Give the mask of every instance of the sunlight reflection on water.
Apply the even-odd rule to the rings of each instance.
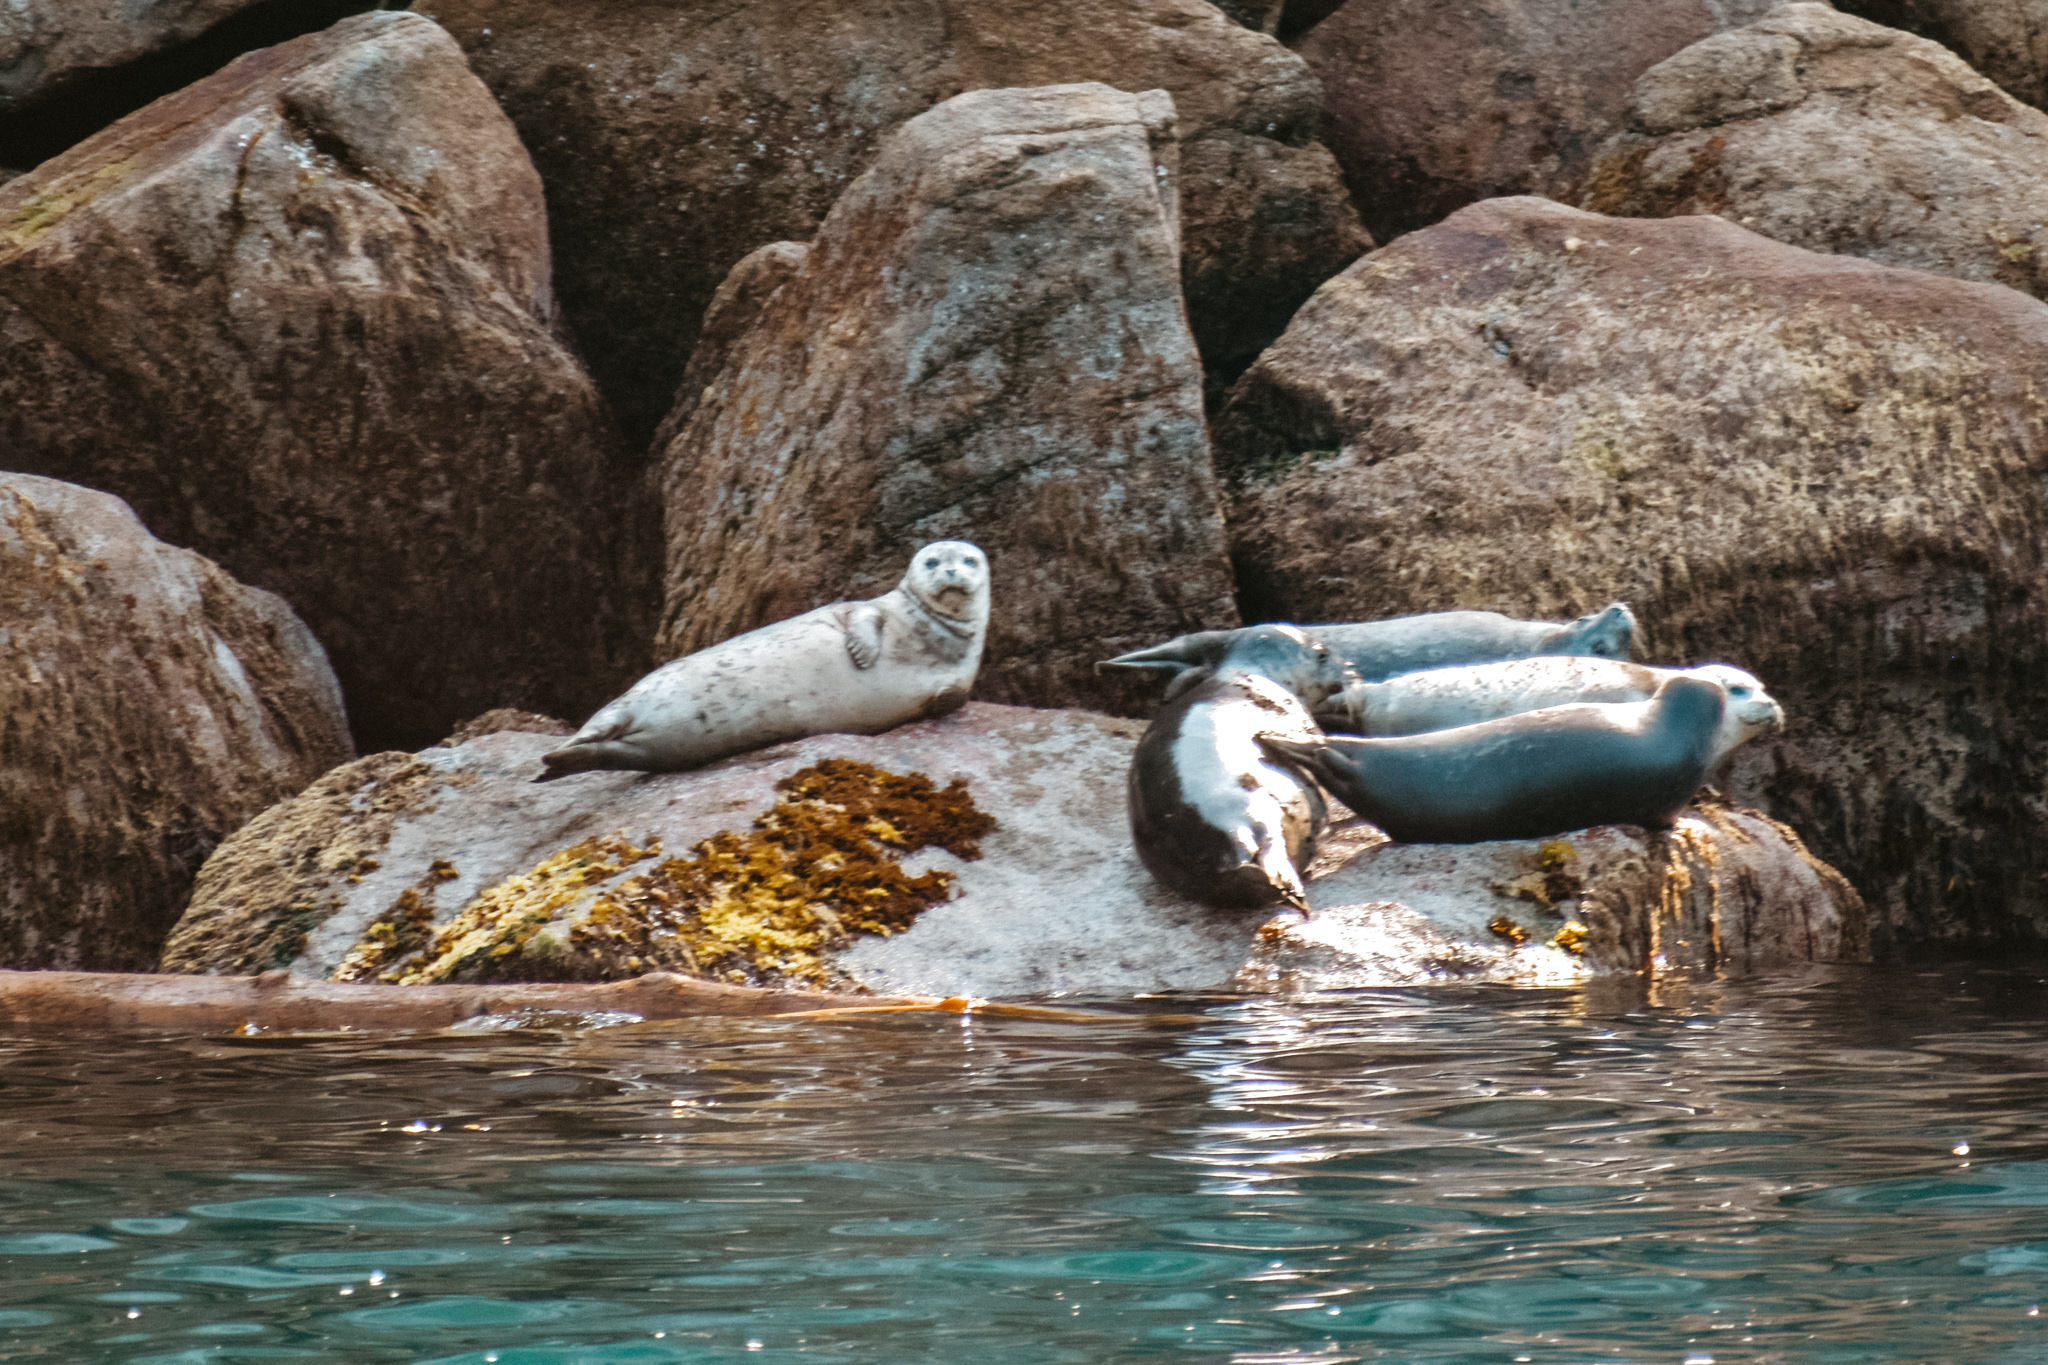
[[[2038,1361],[2048,1250],[2048,1017],[2039,975],[2014,969],[1894,972],[1853,969],[1681,992],[1375,991],[1305,1002],[1227,998],[1139,1002],[1089,1022],[892,1014],[397,1037],[7,1041],[0,1129],[12,1160],[0,1190],[0,1356],[144,1362],[309,1360],[578,1365],[637,1361],[1072,1362],[1138,1361],[1683,1362]]]

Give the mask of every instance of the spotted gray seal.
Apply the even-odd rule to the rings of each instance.
[[[1425,733],[1574,702],[1635,702],[1649,699],[1670,676],[1695,676],[1721,685],[1728,702],[1709,764],[1710,771],[1741,744],[1783,723],[1783,711],[1755,676],[1728,664],[1711,664],[1680,670],[1652,667],[1615,659],[1572,656],[1538,656],[1517,660],[1426,670],[1376,682],[1353,682],[1316,711],[1325,729],[1342,729],[1367,736],[1384,737]]]
[[[544,755],[544,781],[599,768],[670,772],[818,732],[876,734],[908,721],[944,715],[964,704],[981,662],[989,615],[989,572],[981,549],[963,541],[939,541],[918,550],[897,589],[874,599],[829,605],[739,636],[661,666],[600,710],[562,747]]]
[[[1570,655],[1628,659],[1637,624],[1629,607],[1618,602],[1569,622],[1517,620],[1491,611],[1447,611],[1368,622],[1323,624],[1301,627],[1339,653],[1366,683],[1421,670],[1542,655]],[[1210,673],[1240,631],[1198,632],[1097,663],[1097,671],[1161,672],[1171,678],[1165,698],[1171,699]]]
[[[1305,741],[1290,733],[1262,734],[1261,744],[1278,757],[1304,764],[1334,796],[1399,842],[1460,843],[1544,836],[1599,824],[1668,825],[1704,780],[1726,709],[1725,692],[1715,681],[1681,674],[1664,680],[1650,700],[1631,703],[1574,703],[1424,734],[1387,738],[1329,736]]]
[[[1305,743],[1321,736],[1308,709],[1339,690],[1348,678],[1340,660],[1329,648],[1290,625],[1267,625],[1240,631],[1211,674],[1160,710],[1138,744],[1129,775],[1129,810],[1134,843],[1145,866],[1165,884],[1207,905],[1248,909],[1284,902],[1306,912],[1307,902],[1299,870],[1311,859],[1328,815],[1320,791],[1289,761],[1272,757],[1260,747],[1259,735],[1282,736]]]

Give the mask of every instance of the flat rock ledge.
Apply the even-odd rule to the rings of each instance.
[[[622,979],[669,972],[743,991],[869,992],[904,997],[1128,996],[1161,990],[1338,988],[1443,981],[1566,984],[1601,974],[1663,970],[1730,976],[1799,962],[1868,960],[1864,907],[1856,892],[1785,828],[1755,813],[1702,804],[1667,832],[1610,826],[1548,839],[1461,846],[1394,845],[1357,820],[1335,826],[1311,874],[1312,919],[1205,909],[1152,881],[1130,847],[1123,785],[1141,723],[1099,714],[972,704],[951,716],[874,736],[816,736],[680,774],[599,773],[538,785],[539,757],[559,739],[527,729],[478,734],[450,747],[373,755],[340,768],[257,818],[212,855],[162,961],[165,972],[247,976],[279,969],[381,1002],[391,992],[522,981]],[[901,897],[922,886],[922,913],[887,935],[848,932],[866,897]],[[789,890],[793,880],[872,856],[873,877],[838,887],[822,916]],[[778,858],[823,811],[857,815],[820,837],[841,849],[792,874]],[[847,775],[879,771],[876,805],[844,805]],[[932,811],[951,811],[951,834],[915,835]],[[706,956],[713,929],[753,955]]]

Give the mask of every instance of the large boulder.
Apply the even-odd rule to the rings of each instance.
[[[822,604],[893,588],[918,544],[941,538],[972,539],[988,552],[994,575],[992,624],[977,695],[1046,706],[1127,697],[1092,674],[1092,662],[1187,630],[1237,624],[1204,419],[1201,370],[1180,301],[1173,101],[1161,91],[1136,96],[1092,84],[966,93],[912,120],[884,142],[874,165],[847,189],[809,246],[770,246],[741,264],[710,317],[721,369],[683,397],[659,466],[667,537],[667,585],[659,652],[676,656]]]
[[[1928,38],[1950,49],[2018,99],[2038,108],[2048,108],[2048,0],[1845,0],[1840,9],[1872,21]]]
[[[185,904],[197,869],[214,847],[253,816],[351,755],[340,695],[320,645],[281,599],[233,580],[209,560],[153,539],[119,498],[25,474],[0,474],[0,966],[147,970]]]
[[[1559,981],[1659,967],[1730,974],[1808,960],[1860,960],[1860,904],[1788,834],[1747,812],[1689,813],[1672,834],[1612,827],[1541,840],[1458,847],[1401,846],[1356,823],[1335,831],[1310,876],[1312,954],[1284,914],[1206,909],[1178,897],[1147,874],[1129,842],[1124,785],[1141,724],[1089,712],[1032,710],[973,702],[956,714],[871,737],[816,736],[674,775],[603,773],[534,785],[548,737],[507,729],[414,755],[383,753],[341,768],[252,822],[213,855],[162,960],[166,972],[247,973],[285,967],[300,978],[413,985],[629,977],[653,968],[734,984],[968,996],[1129,993],[1226,985],[1409,984],[1436,980]]]
[[[1222,378],[1242,369],[1316,285],[1369,246],[1328,153],[1314,141],[1319,89],[1300,61],[1270,38],[1237,25],[1206,0],[1108,0],[1081,7],[990,0],[779,0],[712,11],[690,0],[595,6],[575,0],[418,0],[416,6],[450,28],[518,127],[547,182],[564,308],[597,377],[635,436],[651,431],[667,409],[705,308],[725,275],[748,252],[773,241],[806,239],[896,126],[964,90],[1100,81],[1131,91],[1166,88],[1178,103],[1185,168],[1189,303],[1197,339]]]
[[[0,455],[12,467],[120,493],[157,535],[207,553],[240,578],[283,594],[328,647],[365,745],[426,744],[459,718],[503,702],[568,714],[594,708],[645,664],[644,628],[617,584],[650,519],[589,379],[554,327],[542,187],[514,132],[445,32],[413,14],[374,13],[238,60],[212,77],[141,110],[0,190]]]
[[[1825,4],[1796,2],[1755,24],[1705,39],[1652,68],[1635,86],[1625,130],[1606,143],[1593,169],[1583,206],[1602,213],[1657,217],[1713,212],[1782,242],[1971,279],[2004,283],[2041,297],[2048,287],[2048,115],[2015,100],[1938,44],[1839,13]]]
[[[1530,193],[1575,200],[1595,150],[1620,124],[1631,84],[1642,72],[1701,38],[1762,16],[1777,0],[1351,0],[1307,32],[1297,48],[1325,88],[1325,135],[1370,230],[1381,241],[1424,226],[1471,202],[1493,196]]]
[[[141,5],[105,0],[33,0],[0,8],[0,119],[45,101],[100,72],[119,67],[192,39],[225,19],[256,4],[260,0],[179,0]]]
[[[1457,607],[1557,618],[1619,598],[1634,604],[1653,660],[1727,660],[1759,674],[1786,708],[1788,729],[1739,751],[1730,792],[1796,828],[1871,900],[1879,940],[1985,940],[2048,933],[2048,818],[2037,798],[2048,768],[2048,602],[2042,591],[2048,437],[2048,305],[2011,290],[1790,248],[1716,218],[1617,219],[1523,197],[1480,203],[1375,253],[1326,286],[1239,384],[1218,424],[1218,460],[1236,482],[1232,531],[1242,599],[1252,619],[1356,619]]]

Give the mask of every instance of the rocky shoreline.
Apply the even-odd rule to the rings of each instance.
[[[1564,14],[1463,4],[1120,0],[1079,13],[969,1],[748,6],[709,20],[680,0],[610,16],[556,0],[476,0],[320,16],[317,31],[262,36],[163,92],[170,57],[233,41],[236,0],[143,19],[57,0],[0,22],[0,154],[0,402],[0,967],[302,976],[336,992],[684,970],[728,988],[986,996],[1754,971],[1785,963],[2038,944],[2048,936],[2048,572],[2048,310],[2037,267],[2048,60],[1966,5],[1588,4]],[[1121,784],[1154,692],[1091,664],[1187,631],[1471,608],[1557,619],[1629,601],[1659,663],[1734,663],[1765,680],[1790,723],[1739,751],[1722,787],[1666,833],[1610,827],[1515,845],[1393,846],[1345,826],[1310,876],[1311,925],[1192,906],[1152,882],[1130,852]],[[818,736],[681,774],[528,782],[548,744],[655,663],[818,606],[886,590],[911,546],[951,537],[985,547],[995,574],[989,650],[967,710],[874,737]],[[847,854],[911,911],[885,936],[816,916],[795,886],[838,865],[761,863],[791,821],[836,838],[825,810],[863,810]],[[951,789],[994,824],[973,838],[934,814],[921,846],[874,801],[914,814]],[[776,789],[830,763],[837,798]]]

